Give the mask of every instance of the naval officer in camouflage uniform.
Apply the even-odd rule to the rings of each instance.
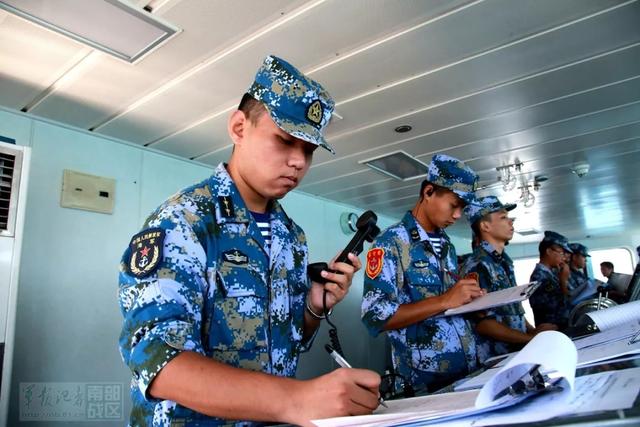
[[[258,72],[254,82],[228,122],[228,132],[235,148],[228,164],[219,164],[211,177],[174,195],[151,214],[122,257],[119,297],[124,322],[120,340],[121,355],[133,373],[131,425],[159,426],[178,425],[250,425],[258,423],[237,420],[274,421],[302,424],[312,419],[332,416],[370,413],[376,406],[380,378],[374,372],[356,369],[341,369],[309,381],[294,380],[299,354],[307,350],[322,317],[322,291],[328,291],[327,305],[331,307],[343,299],[361,262],[351,254],[350,263],[331,263],[330,267],[343,274],[322,273],[328,284],[310,283],[306,271],[308,249],[303,231],[287,215],[277,201],[298,185],[310,166],[313,152],[319,145],[331,151],[322,134],[335,106],[327,91],[285,61],[269,55]],[[254,217],[261,217],[270,224],[270,240],[264,238]]]
[[[568,289],[570,306],[572,308],[582,301],[596,296],[597,292],[595,282],[589,278],[586,272],[587,257],[590,257],[587,247],[579,243],[571,243],[569,246],[572,251],[570,264],[571,270],[567,285]]]
[[[569,268],[565,261],[567,256],[571,251],[565,236],[553,231],[545,231],[543,240],[539,244],[540,261],[535,267],[530,277],[530,281],[540,281],[540,285],[529,299],[530,304],[533,311],[536,324],[551,323],[561,330],[567,327],[570,309],[568,298],[568,286]]]
[[[476,350],[473,332],[467,320],[460,316],[435,317],[447,309],[457,307],[481,295],[482,291],[474,279],[458,279],[456,251],[443,229],[458,220],[465,205],[473,200],[478,178],[474,171],[460,161],[449,156],[438,154],[433,157],[428,169],[427,178],[422,184],[418,200],[413,210],[407,212],[401,221],[384,231],[373,243],[367,254],[362,306],[362,319],[372,336],[387,330],[391,341],[393,361],[396,372],[406,379],[416,389],[434,390],[468,374],[476,367]]]
[[[461,274],[466,275],[473,272],[477,273],[480,287],[488,292],[492,292],[517,286],[512,259],[505,251],[505,247],[512,238],[514,233],[513,220],[507,213],[516,208],[516,204],[503,204],[496,196],[489,196],[476,199],[464,209],[474,236],[479,236],[479,243],[474,249],[472,256],[461,269]],[[478,358],[481,363],[491,357],[519,350],[525,344],[531,340],[536,333],[544,330],[553,329],[552,325],[547,324],[535,329],[526,321],[521,303],[514,303],[494,308],[485,312],[476,313],[475,329],[478,334],[477,343]]]

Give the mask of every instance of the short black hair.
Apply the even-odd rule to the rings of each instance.
[[[539,245],[538,249],[540,258],[542,258],[544,255],[547,249],[548,249],[555,245],[555,244],[550,241],[546,240],[542,240]]]
[[[482,217],[478,219],[473,223],[471,224],[471,228],[474,234],[480,239],[481,239],[481,237],[480,222],[485,221],[491,222],[489,221],[491,221],[490,217],[491,213],[487,213],[489,214],[486,214]]]
[[[431,185],[434,189],[434,191],[435,195],[439,196],[451,190],[433,183],[427,180],[423,180],[421,184],[421,185],[419,196],[421,201],[424,196],[424,191],[426,187],[426,186]]]
[[[601,262],[600,264],[601,268],[603,266],[612,270],[613,272],[614,268],[614,264],[613,263],[608,261],[603,261],[605,262]]]
[[[267,111],[263,103],[257,100],[251,95],[249,93],[245,93],[242,98],[238,107],[238,110],[242,111],[245,115],[248,120],[254,125],[257,123],[258,119],[261,115]]]

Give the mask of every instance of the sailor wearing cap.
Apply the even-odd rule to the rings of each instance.
[[[533,311],[536,324],[549,323],[556,325],[560,330],[564,329],[568,323],[570,308],[568,297],[568,285],[569,269],[565,260],[571,253],[567,238],[555,231],[545,231],[543,240],[539,244],[540,261],[535,267],[530,277],[530,281],[539,281],[541,284],[529,299]]]
[[[479,243],[474,249],[472,255],[461,269],[461,274],[466,275],[473,272],[477,273],[480,287],[488,292],[492,292],[517,286],[512,259],[505,251],[505,247],[514,235],[513,219],[509,217],[509,211],[516,209],[516,204],[503,204],[496,196],[485,196],[477,199],[465,208],[465,213],[470,224],[474,235],[479,237]],[[537,332],[553,327],[547,324],[537,329],[528,324],[524,316],[524,310],[520,303],[514,303],[483,312],[476,313],[475,329],[478,334],[477,344],[479,361],[483,362],[490,357],[519,350],[525,344],[530,341]]]
[[[459,219],[465,205],[473,201],[478,178],[475,172],[459,160],[446,155],[439,154],[434,156],[428,168],[426,180],[422,184],[417,202],[413,210],[407,212],[401,221],[384,231],[372,244],[367,256],[362,306],[362,319],[369,332],[374,336],[386,331],[390,339],[395,371],[415,388],[433,390],[450,383],[466,375],[476,367],[475,335],[466,319],[461,316],[435,316],[450,308],[457,307],[481,295],[482,291],[474,279],[460,279],[457,275],[457,260],[455,249],[444,230]],[[399,379],[397,385],[403,385]]]
[[[569,300],[572,308],[580,302],[590,298],[595,297],[597,292],[595,282],[589,278],[586,272],[587,257],[590,257],[587,247],[579,243],[571,243],[569,246],[572,252],[570,265],[571,271],[568,281],[568,286]]]
[[[306,271],[308,252],[304,231],[289,218],[278,201],[299,184],[310,166],[313,153],[318,146],[333,151],[322,136],[335,104],[324,88],[278,57],[267,56],[240,105],[228,120],[228,133],[235,147],[228,164],[219,164],[210,178],[176,193],[149,216],[140,232],[133,237],[121,260],[119,300],[124,319],[120,342],[121,355],[133,374],[131,425],[252,425],[254,421],[308,424],[311,419],[332,416],[369,413],[378,406],[378,374],[360,369],[342,369],[309,381],[294,380],[299,355],[308,349],[322,317],[322,295],[326,289],[328,309],[343,300],[355,273],[361,266],[357,257],[350,255],[351,264],[334,262],[329,267],[342,274],[323,272],[328,284],[310,283]]]

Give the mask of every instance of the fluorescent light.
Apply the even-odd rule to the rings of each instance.
[[[411,156],[403,151],[398,151],[387,154],[359,162],[361,164],[365,164],[370,167],[394,178],[399,180],[404,181],[426,175],[428,167],[427,165]]]
[[[514,231],[522,236],[527,236],[534,235],[542,233],[541,232],[533,228],[528,228],[530,229],[523,229]]]
[[[128,62],[133,63],[177,33],[178,29],[161,21],[156,17],[122,0],[4,0],[0,0],[0,7],[25,19],[95,48]]]

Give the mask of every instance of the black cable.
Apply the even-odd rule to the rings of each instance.
[[[331,326],[328,332],[331,345],[335,351],[339,354],[344,357],[344,354],[339,340],[337,328],[333,322],[331,322],[329,310],[327,308],[327,291],[325,290],[323,294],[323,310],[325,318],[327,322]]]

